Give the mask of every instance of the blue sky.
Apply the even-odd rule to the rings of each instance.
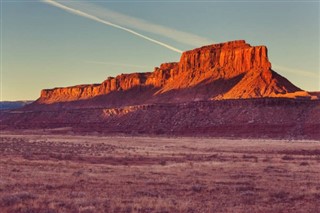
[[[153,71],[154,67],[164,62],[179,61],[180,53],[123,30],[83,16],[42,1],[1,0],[1,41],[2,60],[1,67],[1,100],[32,100],[39,97],[41,89],[92,83],[100,83],[109,76],[115,76],[122,73]],[[267,45],[269,52],[269,56],[273,69],[287,78],[302,89],[315,91],[320,90],[319,75],[319,1],[139,1],[55,1],[70,8],[76,9],[105,21],[110,22],[177,49],[184,51],[203,45],[241,39],[245,40],[252,45]]]

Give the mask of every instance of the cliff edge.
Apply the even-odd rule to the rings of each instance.
[[[80,106],[119,106],[136,104],[157,103],[173,103],[204,100],[242,99],[255,98],[277,97],[286,98],[305,98],[310,99],[314,97],[307,92],[302,90],[294,85],[285,78],[272,70],[268,57],[267,46],[251,46],[243,40],[237,40],[224,43],[210,45],[183,52],[179,62],[168,63],[164,63],[155,68],[153,72],[142,73],[122,74],[115,77],[109,77],[100,84],[80,85],[62,88],[46,89],[42,90],[40,98],[34,104],[50,104],[70,102],[75,102]]]

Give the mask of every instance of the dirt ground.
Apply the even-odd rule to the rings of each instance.
[[[320,142],[312,141],[240,140],[211,138],[169,138],[161,137],[87,136],[42,134],[38,132],[1,132],[0,143],[0,212],[156,212],[319,212],[320,207]]]

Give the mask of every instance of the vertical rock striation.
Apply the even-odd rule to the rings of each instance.
[[[256,98],[271,97],[287,97],[294,98],[299,96],[310,97],[308,93],[303,91],[295,86],[286,79],[275,72],[271,70],[271,64],[268,59],[267,47],[263,46],[251,46],[243,40],[237,40],[224,43],[210,45],[187,51],[182,54],[179,62],[165,63],[155,68],[153,72],[142,73],[122,74],[115,77],[111,77],[99,84],[71,86],[71,87],[48,89],[42,90],[40,98],[35,102],[38,104],[49,104],[61,102],[69,102],[83,100],[89,100],[98,97],[104,96],[104,104],[108,106],[108,96],[112,93],[119,93],[124,94],[132,90],[145,91],[149,91],[142,102],[172,102],[202,100],[221,99]],[[136,93],[134,95],[130,95],[130,99],[135,99],[142,94]],[[114,99],[118,98],[113,96]]]

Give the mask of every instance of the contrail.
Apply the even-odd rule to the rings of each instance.
[[[178,30],[165,26],[153,23],[143,19],[138,18],[117,12],[104,7],[100,7],[94,4],[92,4],[86,1],[74,2],[76,1],[63,1],[64,5],[68,6],[73,8],[95,16],[103,20],[107,20],[110,22],[132,29],[159,35],[169,38],[177,42],[185,44],[192,46],[197,47],[210,44],[215,43],[213,40],[190,33]]]
[[[122,30],[128,32],[137,36],[145,39],[152,42],[167,48],[173,51],[180,53],[184,52],[174,47],[159,41],[151,38],[147,36],[141,34],[128,28],[103,20],[97,17],[84,12],[79,10],[68,7],[60,3],[56,2],[52,0],[41,0],[46,3],[54,6],[64,10],[83,17],[102,23]]]

